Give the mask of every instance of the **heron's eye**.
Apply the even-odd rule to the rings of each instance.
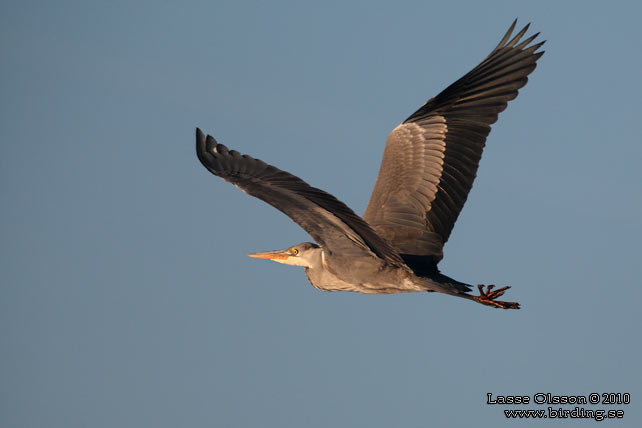
[[[299,250],[297,249],[292,249],[291,252],[292,255],[297,256],[299,252]]]

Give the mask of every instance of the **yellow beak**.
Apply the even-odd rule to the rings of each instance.
[[[248,254],[249,257],[261,259],[266,259],[276,261],[281,261],[286,260],[292,255],[286,250],[278,250],[274,251],[270,251],[260,252]]]

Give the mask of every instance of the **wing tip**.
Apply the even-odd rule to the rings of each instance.
[[[495,51],[498,49],[506,47],[512,47],[516,45],[528,31],[531,25],[531,22],[529,22],[520,30],[516,33],[514,37],[511,37],[516,27],[519,18],[515,18],[511,25],[496,47],[493,51]],[[528,42],[524,42],[520,45],[520,49],[528,44],[538,36],[539,36],[540,32],[538,32],[532,36],[528,37]]]
[[[515,18],[511,25],[494,50],[496,50],[504,46],[504,44],[508,41],[516,26],[518,19],[519,18]]]
[[[197,127],[196,130],[196,150],[197,156],[201,162],[202,163],[204,163],[204,158],[203,158],[206,152],[206,141],[205,136],[201,130],[201,129]]]
[[[199,160],[203,166],[211,172],[215,172],[214,164],[218,156],[221,152],[220,147],[224,148],[227,153],[227,149],[223,146],[217,143],[216,140],[209,134],[205,135],[198,126],[196,129],[196,153]]]

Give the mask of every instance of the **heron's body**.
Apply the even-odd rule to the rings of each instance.
[[[322,248],[316,248],[313,252],[311,264],[305,267],[305,273],[313,286],[323,291],[350,291],[368,294],[386,294],[421,291],[435,291],[455,295],[471,290],[465,284],[461,284],[442,275],[438,274],[434,278],[416,275],[408,266],[397,266],[389,264],[379,258],[368,254],[349,258],[326,253]],[[441,281],[437,281],[437,276]]]
[[[408,291],[418,291],[405,277],[405,270],[386,266],[385,262],[373,257],[359,257],[351,258],[347,261],[339,256],[326,256],[320,248],[319,257],[319,263],[305,268],[305,272],[311,284],[320,290],[329,291],[350,291],[368,294],[375,294],[396,293]],[[372,275],[374,271],[377,275]]]
[[[347,259],[330,254],[326,256],[322,248],[318,250],[319,261],[310,267],[305,268],[306,275],[314,287],[327,291],[350,291],[368,294],[384,294],[417,291],[422,291],[419,281],[412,281],[413,273],[408,269],[389,265],[380,259],[369,255]]]
[[[350,291],[368,294],[383,294],[422,291],[434,291],[464,298],[500,308],[519,308],[517,303],[496,301],[508,287],[493,291],[489,285],[485,292],[480,284],[480,296],[469,295],[470,286],[441,274],[436,266],[444,255],[442,251],[472,186],[490,126],[526,81],[543,52],[535,52],[544,42],[529,46],[537,34],[520,42],[528,26],[511,39],[514,23],[500,43],[483,62],[428,102],[392,131],[387,142],[377,181],[363,219],[329,193],[310,186],[301,179],[264,162],[228,149],[197,129],[197,153],[201,162],[210,172],[234,184],[248,194],[261,199],[288,215],[314,238],[317,244],[303,243],[284,250],[256,253],[249,256],[305,267],[307,277],[316,288],[328,291]]]

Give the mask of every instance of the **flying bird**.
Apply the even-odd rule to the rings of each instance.
[[[228,148],[196,129],[196,149],[199,160],[210,172],[233,184],[245,192],[266,202],[287,215],[310,235],[316,243],[305,242],[283,250],[253,253],[248,256],[303,267],[313,287],[328,291],[350,291],[371,294],[380,294],[425,291],[444,293],[498,308],[519,309],[519,303],[496,300],[510,287],[478,286],[479,296],[470,294],[472,286],[441,274],[437,266],[443,256],[443,250],[474,181],[486,139],[499,114],[524,86],[544,51],[537,51],[545,42],[532,43],[539,33],[522,40],[530,24],[513,36],[516,20],[495,48],[481,63],[427,102],[392,131],[388,136],[378,177],[366,211],[361,217],[332,195],[275,166]]]

